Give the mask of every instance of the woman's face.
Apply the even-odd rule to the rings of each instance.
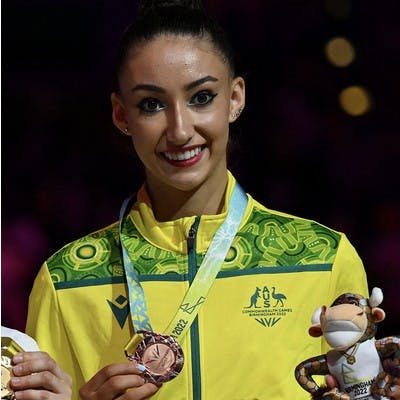
[[[230,123],[236,118],[232,115],[244,105],[244,83],[242,78],[231,79],[227,66],[208,41],[196,39],[185,36],[162,35],[137,47],[131,52],[119,77],[120,95],[112,94],[113,121],[120,130],[127,128],[135,149],[145,168],[148,183],[166,185],[185,191],[194,189],[212,177],[226,179],[226,152]]]

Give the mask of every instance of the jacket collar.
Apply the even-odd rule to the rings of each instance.
[[[183,254],[187,254],[187,239],[190,228],[195,221],[196,217],[195,215],[188,217],[180,218],[172,221],[160,222],[155,219],[148,194],[145,185],[143,184],[137,194],[137,200],[133,207],[130,211],[128,216],[134,224],[142,236],[149,242],[156,246],[169,251],[178,252]],[[198,216],[201,218],[197,233],[196,246],[197,252],[205,253],[215,232],[226,218],[229,201],[236,181],[232,174],[228,170],[228,181],[227,190],[225,194],[223,212],[216,215],[206,215]]]

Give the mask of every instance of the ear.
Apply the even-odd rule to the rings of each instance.
[[[323,333],[322,332],[321,325],[317,324],[316,325],[312,325],[309,329],[309,335],[313,337],[318,337],[322,336]]]
[[[229,112],[229,123],[234,122],[239,116],[243,109],[245,105],[245,82],[242,77],[238,76],[239,77],[234,78],[231,85],[231,94]]]
[[[126,112],[125,107],[119,95],[115,92],[114,91],[111,95],[112,113],[112,119],[114,124],[122,133],[127,134],[127,127]]]
[[[373,321],[377,323],[383,321],[385,318],[385,314],[384,310],[378,307],[373,307],[375,308],[372,308],[371,312],[373,320]]]

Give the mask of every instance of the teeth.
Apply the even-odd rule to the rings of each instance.
[[[182,152],[163,152],[166,157],[166,158],[171,160],[180,161],[189,160],[189,159],[194,157],[200,153],[201,151],[201,147],[197,147],[197,148],[190,150]]]

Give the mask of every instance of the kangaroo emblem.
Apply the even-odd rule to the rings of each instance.
[[[260,294],[261,289],[258,287],[256,287],[256,289],[252,296],[250,298],[250,305],[244,308],[252,308],[250,307],[258,308],[262,308],[259,306],[257,306],[257,299],[261,297]]]

